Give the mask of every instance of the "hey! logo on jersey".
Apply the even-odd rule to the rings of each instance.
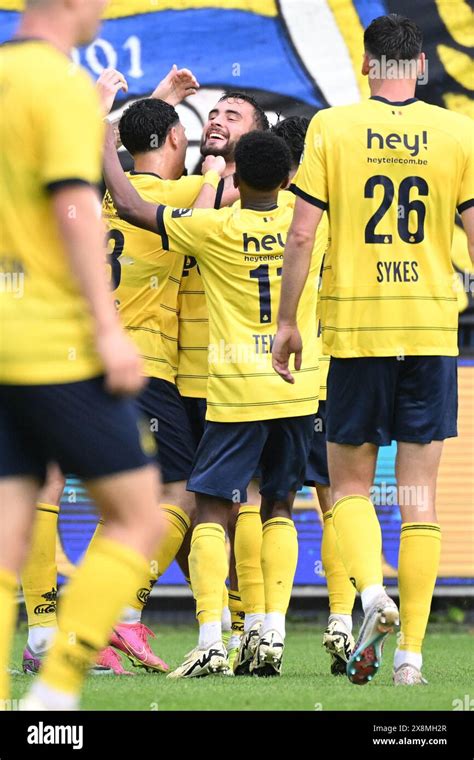
[[[405,133],[401,134],[394,132],[384,136],[368,127],[367,134],[367,147],[369,150],[376,149],[384,150],[385,149],[396,150],[403,146],[413,157],[419,154],[421,144],[426,151],[428,147],[428,138],[427,131],[423,130],[420,137],[420,134],[409,135]]]

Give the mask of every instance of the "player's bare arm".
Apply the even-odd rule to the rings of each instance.
[[[134,225],[153,232],[157,232],[156,217],[157,205],[144,201],[136,191],[124,173],[116,151],[115,132],[112,126],[107,125],[104,147],[103,168],[105,181],[112,198],[119,217]]]
[[[464,230],[466,234],[468,242],[468,249],[471,260],[474,264],[474,206],[472,206],[461,213],[461,218]]]
[[[214,156],[208,155],[204,161],[202,167],[202,171],[204,178],[204,182],[199,194],[194,204],[194,208],[214,208],[216,197],[216,193],[217,185],[226,169],[225,159],[221,156]]]
[[[295,354],[295,370],[300,370],[302,358],[302,343],[297,324],[297,310],[299,301],[308,276],[316,231],[322,216],[323,210],[297,197],[291,226],[289,230],[286,246],[284,251],[281,296],[278,317],[278,328],[272,351],[272,363],[275,370],[286,382],[294,383],[294,378],[289,369],[289,359],[291,354]]]
[[[174,106],[196,93],[200,86],[192,71],[186,68],[180,69],[174,64],[172,68],[160,82],[150,96],[152,98],[162,100]],[[97,87],[101,101],[104,116],[108,115],[111,111],[116,94],[120,90],[126,93],[128,89],[128,84],[123,74],[115,69],[105,69],[97,81]],[[118,124],[121,117],[117,116],[109,120],[114,126]]]
[[[116,96],[119,91],[128,92],[128,84],[123,74],[117,70],[112,68],[107,68],[102,71],[96,83],[96,88],[101,104],[102,111],[105,117],[110,113]]]
[[[140,390],[143,384],[141,361],[132,343],[123,332],[114,306],[107,279],[104,263],[106,253],[103,245],[104,231],[97,213],[97,196],[92,187],[80,186],[67,186],[54,192],[52,198],[52,207],[71,267],[89,307],[94,321],[96,348],[104,364],[107,388],[110,392],[120,394],[135,394]],[[71,209],[76,210],[73,216]]]
[[[240,199],[240,194],[239,189],[235,186],[234,181],[234,176],[235,175],[231,174],[224,177],[224,187],[220,203],[220,208],[231,205]]]
[[[200,86],[192,71],[186,68],[180,69],[174,64],[172,68],[164,78],[162,79],[153,92],[150,97],[163,100],[169,104],[174,106],[182,102],[186,98],[195,94]]]

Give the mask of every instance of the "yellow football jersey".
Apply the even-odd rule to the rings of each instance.
[[[50,190],[71,181],[96,184],[100,181],[103,126],[96,92],[87,74],[73,64],[69,58],[46,42],[19,40],[0,46],[0,187],[0,382],[11,384],[46,384],[83,380],[100,374],[102,366],[94,347],[93,326],[88,307],[72,274],[52,210]]]
[[[455,276],[451,261],[451,246],[456,207],[461,211],[474,203],[474,125],[467,117],[412,99],[402,103],[394,103],[375,97],[355,105],[336,107],[321,111],[312,119],[307,135],[303,159],[294,181],[294,191],[309,202],[328,210],[331,229],[331,241],[326,259],[321,295],[324,351],[335,357],[414,355],[456,355],[458,314]]]
[[[317,298],[317,280],[324,249],[312,256],[311,273],[302,295],[298,315],[305,346],[302,370],[296,374],[295,385],[284,384],[272,368],[271,352],[276,329],[276,319],[280,294],[284,244],[292,216],[292,205],[284,203],[269,211],[242,209],[237,205],[219,210],[203,210],[159,208],[158,223],[164,247],[186,255],[189,250],[193,250],[201,271],[209,314],[209,329],[207,407],[207,419],[222,422],[238,422],[307,415],[317,411],[319,391],[319,374],[317,358],[317,335],[315,318]]]
[[[327,401],[327,379],[329,370],[330,356],[323,353],[322,330],[322,326],[319,318],[317,321],[318,338],[317,343],[319,370],[320,380],[319,401]]]
[[[184,264],[181,256],[181,279],[179,291],[178,310],[179,332],[178,355],[178,371],[176,382],[180,395],[197,398],[206,398],[207,388],[209,329],[208,312],[202,279],[197,261],[191,252],[185,257]]]
[[[207,304],[199,265],[195,256],[187,255],[183,266],[179,300],[179,341],[177,385],[182,396],[206,398],[207,394],[208,362],[209,322]],[[315,245],[315,255],[319,255],[326,250],[328,229],[326,214],[319,225]],[[325,386],[328,371],[329,356],[322,356],[322,372],[321,380],[324,385],[320,387],[324,395],[319,397],[325,400]],[[294,206],[295,198],[293,192],[280,191],[278,204]],[[318,353],[322,350],[322,338],[318,337]],[[236,201],[235,207],[240,208],[240,201]]]
[[[109,249],[108,259],[110,267],[111,284],[116,304],[124,324],[144,360],[144,371],[147,376],[160,378],[174,383],[178,366],[178,293],[183,265],[182,257],[173,252],[163,251],[160,236],[122,221],[118,216],[108,191],[103,200],[103,215],[109,228],[107,238]],[[156,174],[131,171],[127,176],[142,198],[153,203],[184,207],[193,205],[202,187],[203,176],[184,177],[178,180],[164,180]]]

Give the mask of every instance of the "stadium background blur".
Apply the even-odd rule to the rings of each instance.
[[[413,17],[425,31],[424,47],[429,63],[427,83],[419,86],[419,97],[429,102],[474,116],[474,100],[472,96],[472,10],[468,3],[437,0],[279,0],[111,0],[98,38],[89,47],[75,51],[75,57],[96,80],[105,66],[117,68],[126,76],[129,86],[126,98],[119,94],[114,113],[118,113],[133,99],[148,96],[173,63],[193,69],[201,85],[199,93],[177,108],[190,140],[186,170],[191,174],[198,163],[201,132],[209,110],[224,89],[250,91],[266,110],[272,124],[280,115],[311,115],[321,107],[353,102],[368,95],[368,83],[359,73],[362,51],[362,30],[377,16],[392,11]],[[464,233],[457,225],[453,247],[453,262],[459,282],[460,343],[459,380],[459,438],[446,441],[438,482],[437,511],[444,532],[437,594],[458,593],[463,596],[474,594],[474,525],[472,513],[474,494],[474,271],[468,256]],[[304,489],[297,497],[295,520],[299,535],[300,549],[294,595],[326,593],[320,553],[321,522],[313,489]],[[395,445],[380,450],[373,497],[382,526],[386,584],[395,586],[400,526],[400,516],[394,493]],[[98,518],[79,481],[69,478],[62,498],[59,528],[66,559],[75,564],[86,548]],[[0,0],[0,42],[11,37],[23,4],[17,0]],[[175,562],[160,581],[158,594],[175,593],[186,584]],[[130,167],[130,156],[122,154],[123,165]]]

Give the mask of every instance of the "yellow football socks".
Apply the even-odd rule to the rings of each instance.
[[[41,683],[60,692],[78,695],[84,679],[98,652],[106,645],[112,628],[140,581],[147,574],[149,563],[144,557],[125,545],[100,535],[87,552],[84,559],[69,584],[60,605],[59,616],[59,631],[51,649],[44,661],[39,679]]]
[[[439,524],[429,523],[403,523],[401,529],[398,569],[398,580],[399,584],[401,633],[398,650],[420,653],[428,621],[432,597],[438,570],[441,546],[441,532]]]
[[[174,559],[190,526],[190,520],[186,513],[179,507],[162,503],[161,508],[165,525],[163,538],[155,557],[149,564],[145,575],[128,602],[128,608],[141,613],[148,600],[150,592],[159,577],[161,577]],[[97,527],[89,546],[93,546],[95,540],[101,535],[102,525],[102,520]]]
[[[369,498],[357,495],[344,497],[337,501],[332,510],[332,520],[337,539],[339,554],[345,567],[350,580],[360,593],[369,586],[383,585],[382,564],[382,541],[381,530],[374,507]]]
[[[236,560],[236,567],[239,584],[239,589],[244,612],[248,614],[265,614],[265,593],[261,559],[263,535],[260,511],[260,507],[244,505],[240,508],[237,521],[235,534],[234,549]]]
[[[266,521],[263,526],[263,532],[261,558],[264,583],[266,613],[272,613],[277,612],[285,615],[289,604],[297,564],[298,550],[297,532],[292,520],[284,517],[276,517]]]
[[[356,592],[350,580],[339,553],[336,534],[333,523],[332,510],[323,514],[323,532],[321,546],[321,557],[325,574],[329,599],[330,613],[340,615],[352,615]]]
[[[175,558],[190,527],[191,523],[189,516],[179,507],[167,504],[161,504],[164,520],[166,524],[163,540],[159,547],[156,557],[158,572],[158,578],[165,572]]]
[[[191,542],[191,551],[189,557],[191,584],[196,604],[196,615],[200,624],[215,622],[221,623],[223,595],[223,587],[228,574],[228,561],[225,542],[225,533],[223,527],[216,523],[200,523],[194,529]]]
[[[244,621],[245,615],[240,593],[238,590],[228,590],[229,603],[229,607],[231,615],[231,627],[232,635],[236,635],[238,636],[244,632]]]
[[[0,711],[8,710],[9,688],[9,681],[8,668],[17,615],[17,579],[14,573],[6,569],[0,568],[0,606],[1,614],[0,637]]]
[[[56,626],[57,571],[56,560],[56,538],[59,510],[59,506],[43,503],[37,503],[35,521],[30,548],[27,561],[21,573],[21,579],[29,626],[52,627]]]

